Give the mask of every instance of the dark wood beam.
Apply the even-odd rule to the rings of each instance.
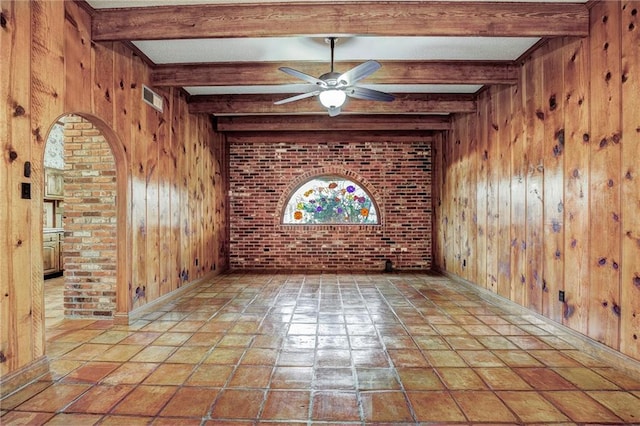
[[[299,83],[305,83],[277,69],[284,66],[293,68],[314,76],[319,76],[328,71],[329,64],[325,62],[252,62],[164,65],[156,67],[151,74],[153,86],[218,86],[251,85],[269,85]],[[364,80],[368,84],[517,84],[519,69],[513,62],[507,61],[380,61],[382,68]],[[336,69],[339,73],[346,71],[362,62],[336,62]]]
[[[318,99],[310,98],[281,105],[274,105],[275,101],[285,98],[290,95],[276,94],[265,94],[263,95],[234,95],[194,96],[190,98],[188,107],[190,113],[205,113],[217,115],[285,114],[326,114],[326,110],[320,105]],[[437,113],[460,113],[475,112],[476,108],[475,96],[466,94],[398,94],[393,102],[380,102],[349,99],[343,108],[343,113],[368,114],[414,114]]]
[[[235,4],[231,3],[217,4],[107,9],[97,10],[92,21],[92,37],[94,41],[142,40],[245,37],[266,37],[321,34],[342,35],[350,34],[388,36],[530,36],[534,37],[569,36],[587,36],[589,29],[589,14],[586,5],[570,3],[451,2],[417,2],[411,1],[379,2],[328,1],[323,3],[311,3]]]
[[[334,117],[330,117],[326,115],[299,115],[295,116],[287,115],[236,116],[232,117],[217,117],[216,130],[222,132],[249,132],[258,131],[262,132],[279,131],[365,131],[392,130],[398,131],[429,130],[450,130],[450,120],[448,115],[351,115],[347,114]]]
[[[225,133],[226,140],[231,143],[265,143],[294,142],[302,140],[319,143],[347,141],[352,142],[370,142],[374,140],[377,142],[387,141],[396,143],[421,141],[427,143],[432,143],[434,138],[435,131],[392,131],[388,130],[378,131],[332,131],[326,131],[306,132],[302,131],[268,132],[235,132]]]

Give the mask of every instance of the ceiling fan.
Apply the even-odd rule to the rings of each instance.
[[[388,93],[357,86],[356,83],[378,70],[382,66],[377,61],[369,60],[343,73],[334,72],[334,53],[336,38],[331,37],[327,39],[331,47],[331,70],[317,78],[294,69],[287,67],[280,67],[279,70],[308,82],[308,90],[304,93],[277,101],[273,104],[280,105],[314,96],[318,96],[321,103],[328,111],[330,116],[338,116],[346,100],[347,96],[352,98],[376,101],[392,101],[396,98]]]

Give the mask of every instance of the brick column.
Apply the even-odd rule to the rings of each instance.
[[[62,250],[64,262],[65,289],[64,300],[65,316],[78,317],[109,317],[114,314],[116,299],[116,177],[114,157],[108,144],[98,129],[90,122],[78,116],[68,116],[65,120],[64,146],[65,156],[64,189],[64,212],[63,223],[65,234]]]

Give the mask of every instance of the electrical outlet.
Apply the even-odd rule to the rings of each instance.
[[[561,290],[560,289],[558,298],[560,302],[565,302],[565,291]]]
[[[31,199],[31,187],[30,183],[23,183],[25,182],[21,183],[21,198],[24,199]]]

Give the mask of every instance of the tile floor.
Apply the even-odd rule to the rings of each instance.
[[[65,320],[48,328],[47,345],[51,374],[1,400],[1,424],[135,425],[378,424],[557,424],[592,423],[603,424],[640,423],[640,382],[579,350],[553,326],[531,315],[519,315],[509,306],[493,306],[462,285],[442,277],[425,274],[335,275],[277,275],[236,273],[218,277],[128,326],[115,326],[109,321]]]
[[[45,326],[49,328],[53,327],[63,320],[64,320],[64,295],[63,297],[64,289],[64,276],[54,276],[44,280],[45,306]]]

